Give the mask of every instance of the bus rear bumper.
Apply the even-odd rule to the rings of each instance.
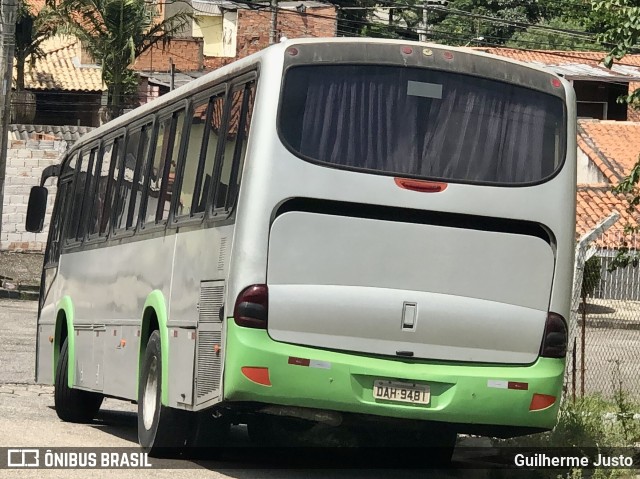
[[[323,350],[273,341],[265,330],[241,328],[230,320],[228,324],[224,382],[224,398],[227,404],[235,402],[254,402],[405,419],[455,423],[460,425],[460,431],[504,428],[550,430],[556,423],[562,388],[565,360],[541,358],[531,365],[454,364],[441,362],[373,357],[363,355]],[[413,404],[373,398],[373,386],[375,380],[388,380],[429,386],[430,400],[428,404]],[[556,398],[551,405],[532,410],[533,406],[545,406],[550,400],[550,396]]]

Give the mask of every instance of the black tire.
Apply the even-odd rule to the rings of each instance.
[[[161,404],[162,388],[162,361],[160,336],[158,331],[153,331],[149,339],[147,345],[140,377],[138,393],[138,437],[140,446],[153,457],[169,457],[179,455],[187,444],[190,419],[188,412],[166,407]]]
[[[60,419],[67,422],[82,423],[90,422],[94,419],[98,412],[103,400],[103,395],[101,394],[68,387],[68,363],[69,359],[68,346],[68,340],[65,339],[61,349],[55,376],[55,384],[54,401],[56,413]]]

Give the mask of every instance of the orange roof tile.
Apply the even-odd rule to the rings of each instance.
[[[640,54],[628,55],[614,62],[610,69],[605,67],[602,62],[608,52],[585,52],[563,51],[527,50],[504,48],[487,48],[481,47],[472,49],[526,63],[531,63],[545,67],[556,73],[569,79],[577,80],[622,81],[627,82],[637,80],[640,76]]]
[[[535,62],[550,65],[574,64],[578,63],[596,66],[602,62],[607,52],[558,51],[548,50],[525,50],[506,48],[486,48],[482,47],[476,49],[492,54],[509,58],[515,60],[526,62]],[[620,60],[616,62],[623,65],[640,66],[640,54],[634,54],[632,55],[627,55]]]
[[[627,175],[639,159],[640,153],[640,122],[581,119],[578,123],[578,145],[600,170],[611,183],[615,185]]]
[[[622,246],[625,240],[632,242],[624,233],[624,226],[629,224],[637,227],[640,216],[640,208],[636,208],[635,214],[627,211],[628,203],[624,196],[620,194],[614,194],[611,190],[611,185],[578,185],[577,196],[576,225],[576,240],[591,230],[614,211],[619,213],[620,217],[596,242],[597,247],[601,248],[614,249]],[[633,247],[640,248],[640,239],[633,239]]]
[[[77,38],[66,36],[57,36],[43,42],[41,47],[45,54],[42,58],[38,59],[33,67],[26,65],[25,70],[25,88],[32,90],[54,90],[99,92],[104,90],[101,74],[101,67],[94,65],[80,65],[81,44]],[[14,66],[14,82],[16,74]]]

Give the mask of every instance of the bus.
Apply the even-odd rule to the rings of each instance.
[[[464,48],[397,40],[319,38],[287,40],[209,73],[88,133],[41,176],[58,178],[43,271],[37,329],[36,382],[55,385],[55,409],[63,421],[85,422],[94,419],[105,396],[137,402],[139,443],[150,453],[202,443],[222,444],[229,423],[246,423],[252,436],[270,442],[319,429],[349,431],[357,445],[371,438],[396,445],[402,436],[414,444],[454,447],[458,432],[510,437],[553,428],[562,394],[570,306],[575,226],[576,148],[574,92],[566,80],[540,68]],[[47,191],[42,185],[31,192],[27,230],[42,231]]]

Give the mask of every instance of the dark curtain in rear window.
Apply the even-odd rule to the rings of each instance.
[[[548,94],[511,84],[467,75],[425,69],[385,66],[295,66],[286,73],[279,127],[283,138],[290,148],[305,158],[337,166],[400,176],[413,176],[467,182],[483,182],[505,184],[537,182],[552,175],[558,167],[564,152],[563,139],[564,107],[561,99]]]

